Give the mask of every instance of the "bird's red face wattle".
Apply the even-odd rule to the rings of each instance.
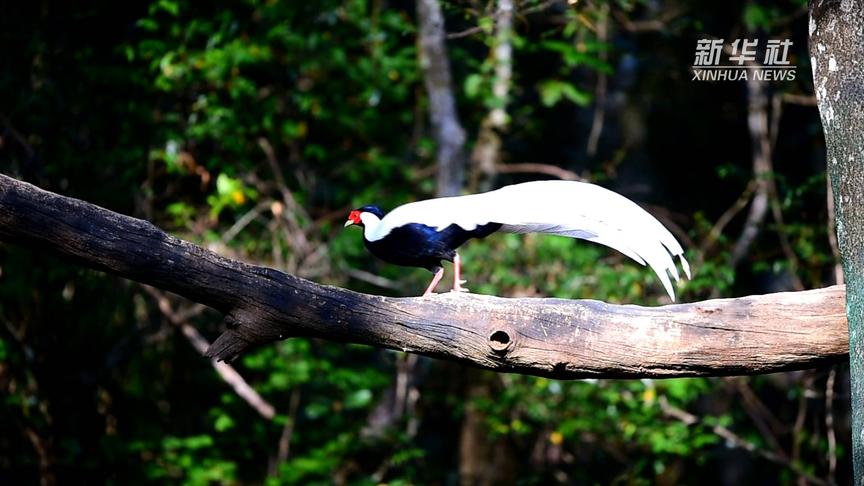
[[[361,212],[358,210],[352,210],[349,214],[348,219],[345,224],[346,227],[353,224],[361,225],[362,221],[360,216]]]

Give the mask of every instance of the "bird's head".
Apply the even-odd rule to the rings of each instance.
[[[346,227],[353,225],[357,225],[361,227],[374,226],[385,216],[382,210],[376,206],[372,205],[368,205],[352,210],[349,214],[348,219],[343,226]]]

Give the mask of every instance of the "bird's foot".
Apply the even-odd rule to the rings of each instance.
[[[454,286],[451,292],[461,293],[462,292],[469,292],[471,291],[467,288],[462,286],[463,284],[467,283],[467,280],[457,280],[454,284]]]

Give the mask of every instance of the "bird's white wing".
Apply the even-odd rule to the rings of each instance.
[[[419,223],[439,229],[455,224],[468,231],[488,223],[501,223],[503,232],[524,233],[546,233],[591,241],[616,249],[641,264],[650,266],[658,276],[669,295],[674,301],[674,293],[670,277],[677,281],[679,276],[673,257],[678,256],[685,274],[690,278],[689,266],[683,255],[683,249],[671,233],[656,219],[632,201],[612,191],[592,184],[572,181],[538,181],[513,185],[482,194],[433,199],[411,203],[398,207],[386,215],[373,233],[366,236],[371,240],[382,238],[394,228],[411,223]]]

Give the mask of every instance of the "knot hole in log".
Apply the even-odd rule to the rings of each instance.
[[[511,334],[504,330],[498,329],[491,333],[488,339],[488,344],[493,351],[498,354],[505,354],[512,346],[512,340],[510,335]]]

